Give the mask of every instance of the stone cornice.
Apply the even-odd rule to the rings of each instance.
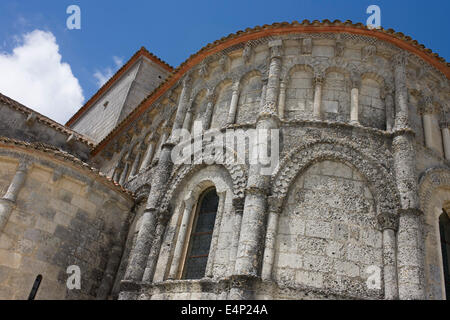
[[[296,21],[289,23],[286,22],[269,25],[259,26],[235,33],[207,45],[198,52],[190,57],[183,63],[156,89],[107,136],[98,144],[92,153],[94,157],[98,153],[120,132],[136,119],[144,112],[160,97],[188,72],[206,58],[234,46],[241,45],[249,41],[262,38],[295,33],[345,33],[357,35],[373,37],[386,42],[417,56],[437,69],[450,79],[450,68],[448,63],[442,58],[414,40],[410,37],[390,29],[370,29],[361,23],[354,24],[350,21],[342,22],[338,20],[332,22],[328,20],[320,21],[311,21],[305,20],[300,23]]]

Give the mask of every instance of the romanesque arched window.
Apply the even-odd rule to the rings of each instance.
[[[192,227],[192,231],[190,236],[183,274],[183,279],[199,279],[204,277],[208,259],[214,227],[218,206],[219,198],[214,187],[204,192],[199,199]]]
[[[450,219],[447,213],[444,211],[441,215],[439,219],[440,238],[442,254],[443,266],[445,286],[446,298],[448,300],[450,300],[450,269],[449,271],[450,263]]]

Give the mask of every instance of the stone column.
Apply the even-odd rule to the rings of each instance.
[[[171,158],[171,152],[174,146],[172,142],[167,142],[162,147],[160,159],[151,180],[151,186],[152,186],[141,221],[141,225],[138,234],[136,242],[131,252],[129,262],[124,280],[129,281],[141,281],[143,277],[144,272],[153,241],[159,212],[159,200],[166,189],[167,179],[168,181],[173,165]]]
[[[322,116],[321,108],[322,100],[322,87],[324,79],[322,74],[316,74],[314,78],[314,82],[315,88],[314,93],[313,114],[313,119],[317,120],[321,120]]]
[[[393,95],[393,89],[386,86],[382,91],[382,98],[384,99],[386,114],[386,131],[391,132],[392,132],[394,128],[395,112],[394,102]]]
[[[383,266],[385,300],[394,300],[398,299],[397,263],[396,265],[397,257],[396,231],[398,230],[398,223],[399,221],[397,213],[388,212],[390,213],[381,213],[377,218],[380,226],[383,232]]]
[[[194,107],[193,100],[190,100],[189,102],[189,106],[187,110],[183,125],[183,129],[184,129],[190,132],[191,130],[193,115],[193,109]]]
[[[419,109],[422,116],[424,133],[425,143],[426,147],[434,150],[444,156],[444,152],[442,142],[441,136],[438,128],[436,128],[436,123],[435,119],[436,115],[439,111],[433,104],[433,98],[430,96],[425,96],[421,101],[421,106]]]
[[[440,123],[442,134],[443,145],[445,157],[448,160],[450,160],[450,136],[449,123],[446,121],[444,121]]]
[[[234,198],[233,201],[234,215],[233,228],[233,232],[230,253],[230,262],[228,270],[228,275],[232,275],[234,272],[237,253],[241,228],[242,217],[243,213],[244,203],[244,198]]]
[[[202,122],[203,130],[205,131],[209,129],[211,125],[212,117],[214,109],[215,96],[214,91],[213,89],[208,89],[207,95],[206,98],[206,109],[204,114],[202,118]]]
[[[403,54],[397,54],[392,60],[394,69],[395,87],[395,106],[396,111],[394,137],[392,145],[394,160],[394,169],[397,187],[400,196],[399,225],[397,250],[398,250],[397,262],[399,295],[399,299],[416,299],[420,300],[425,298],[424,284],[424,254],[422,246],[422,234],[423,228],[422,213],[419,208],[418,192],[414,144],[414,132],[409,128],[406,82],[406,56]]]
[[[153,140],[153,136],[152,136],[149,141],[149,143],[144,155],[144,156],[139,172],[143,172],[148,168],[151,163],[154,153],[155,147],[155,143]]]
[[[285,110],[286,92],[286,82],[282,81],[280,85],[280,91],[278,101],[278,114],[280,119],[284,119],[285,115]]]
[[[172,138],[174,143],[178,143],[179,132],[176,131],[180,130],[183,126],[188,106],[189,106],[189,98],[191,90],[191,78],[190,74],[187,74],[182,82],[183,85],[179,100],[179,104],[177,110],[174,123],[172,129]]]
[[[277,233],[278,227],[279,216],[281,212],[281,207],[282,203],[280,198],[270,197],[269,200],[269,215],[267,225],[263,262],[262,269],[262,274],[261,276],[263,280],[268,281],[272,281],[272,271],[274,259],[276,240]]]
[[[139,150],[137,153],[133,162],[133,164],[130,171],[129,179],[137,174],[141,158],[141,151]],[[138,149],[140,149],[140,147],[139,145]]]
[[[154,156],[152,161],[152,165],[156,165],[159,161],[160,156],[162,148],[162,147],[167,141],[170,134],[170,130],[168,127],[164,127],[162,130],[161,138],[160,139],[160,143],[156,152],[154,152]],[[156,142],[155,143],[156,145]]]
[[[263,166],[259,162],[255,164],[250,164],[249,176],[247,184],[246,195],[242,220],[241,231],[234,274],[234,276],[256,278],[259,276],[260,270],[259,270],[264,243],[266,214],[267,214],[267,197],[270,186],[270,179],[271,175],[262,173]],[[279,88],[281,65],[281,52],[282,40],[277,40],[269,43],[271,51],[271,57],[265,101],[264,106],[258,116],[256,128],[259,130],[267,130],[270,135],[270,130],[278,128],[278,113],[276,107],[279,92]],[[243,297],[242,288],[236,287],[231,288],[230,296],[233,298]],[[258,142],[259,147],[268,148],[272,145],[267,140]]]
[[[350,120],[350,124],[357,125],[359,125],[359,92],[361,84],[361,79],[359,75],[352,75],[351,84],[352,84],[351,95],[351,105]]]
[[[156,265],[159,255],[163,238],[164,232],[170,217],[169,212],[161,212],[158,219],[154,239],[147,262],[143,277],[143,282],[152,282],[156,267]]]
[[[119,164],[115,169],[114,172],[112,179],[114,182],[118,183],[120,179],[121,172],[120,163]]]
[[[142,218],[141,223],[136,242],[131,252],[129,261],[123,282],[131,282],[142,281],[147,261],[153,242],[160,205],[159,200],[164,193],[167,187],[167,182],[173,167],[173,163],[171,157],[171,153],[174,146],[178,139],[178,134],[177,133],[162,145],[159,161],[151,180],[151,186],[152,186]],[[182,125],[187,105],[187,98],[189,94],[190,82],[190,77],[186,76],[183,81],[183,86],[175,120],[172,130],[180,129]]]
[[[220,229],[225,208],[226,192],[218,193],[219,201],[213,232],[212,237],[208,259],[205,272],[205,277],[213,278],[214,264],[216,252],[217,251],[218,241],[220,233]]]
[[[126,181],[129,168],[129,159],[125,160],[125,164],[124,169],[123,169],[120,177],[119,184],[123,186],[124,185]]]
[[[184,199],[184,209],[181,224],[179,228],[178,234],[176,242],[173,256],[168,278],[173,280],[179,278],[181,269],[182,269],[180,265],[183,253],[186,243],[186,237],[190,224],[192,215],[195,214],[191,211],[193,211],[194,202],[192,198]]]
[[[17,197],[25,182],[26,177],[27,173],[27,164],[23,162],[20,162],[18,168],[4,196],[0,200],[0,232],[3,231],[8,221],[11,214],[13,208],[16,202]]]
[[[230,104],[229,112],[227,120],[227,124],[234,124],[236,115],[239,98],[239,81],[237,81],[233,83],[232,88],[232,96]]]

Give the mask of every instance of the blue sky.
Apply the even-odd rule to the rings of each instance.
[[[374,0],[287,0],[267,1],[263,0],[187,1],[147,1],[139,0],[113,1],[97,0],[93,1],[33,0],[1,0],[0,5],[0,51],[7,64],[6,71],[0,69],[0,92],[4,92],[2,81],[10,86],[15,73],[14,62],[23,61],[15,57],[13,50],[27,41],[23,36],[38,29],[53,34],[54,40],[41,34],[27,40],[30,48],[33,39],[55,43],[62,60],[61,64],[67,63],[73,76],[78,82],[83,94],[76,93],[73,99],[66,101],[61,97],[48,103],[43,96],[37,103],[31,96],[35,91],[22,88],[16,90],[10,89],[12,97],[50,116],[60,122],[64,122],[79,106],[73,106],[60,115],[51,109],[66,108],[66,104],[78,104],[84,102],[98,90],[100,77],[109,75],[116,70],[119,64],[129,59],[142,45],[165,61],[175,67],[206,44],[234,32],[250,27],[277,22],[310,19],[348,20],[365,23],[367,19],[366,8],[373,3],[381,7],[381,23],[384,28],[392,28],[410,36],[450,61],[450,46],[447,35],[450,30],[450,0],[409,1],[403,0],[378,1]],[[68,30],[66,26],[66,8],[73,3],[81,7],[81,30]],[[53,93],[57,85],[53,82],[62,81],[68,77],[67,69],[59,65],[54,68],[59,80],[51,81]],[[44,83],[34,89],[43,91]],[[22,59],[26,62],[29,56],[24,53]],[[48,63],[56,64],[57,57]],[[0,57],[0,68],[4,65]],[[72,89],[65,87],[65,93]],[[46,109],[41,106],[47,104]]]

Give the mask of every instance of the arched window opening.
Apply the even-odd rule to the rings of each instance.
[[[442,255],[445,286],[446,298],[448,300],[450,300],[450,272],[449,268],[450,264],[450,219],[446,212],[444,211],[439,218],[439,224]]]
[[[183,271],[183,279],[201,279],[205,274],[209,254],[216,217],[219,199],[215,189],[213,188],[208,190],[200,197],[192,227],[192,231],[190,236],[189,245],[186,257],[184,270]]]

